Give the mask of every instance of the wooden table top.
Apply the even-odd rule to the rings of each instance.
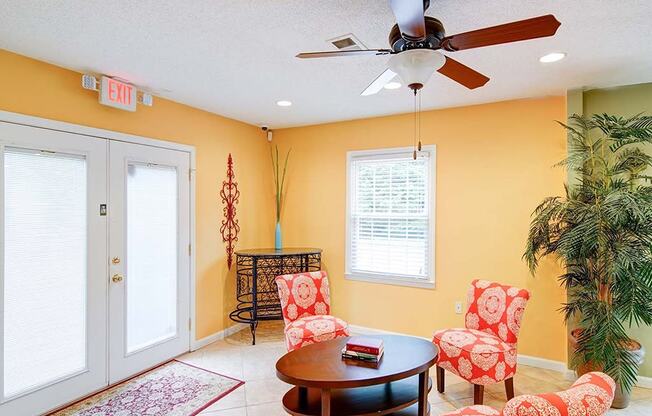
[[[350,360],[341,359],[341,352],[349,338],[340,338],[333,340],[309,345],[288,353],[279,359],[276,364],[278,378],[290,384],[306,387],[319,388],[349,388],[367,386],[389,382],[402,379],[424,372],[436,363],[437,355],[437,348],[430,342],[420,338],[396,335],[369,336],[384,339],[384,355],[378,365]]]

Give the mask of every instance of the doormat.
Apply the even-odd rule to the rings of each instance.
[[[163,365],[105,390],[71,405],[49,416],[188,416],[196,415],[245,383],[244,382],[178,361],[174,360]]]

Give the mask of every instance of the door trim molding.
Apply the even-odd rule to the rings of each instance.
[[[98,128],[81,125],[50,119],[0,110],[0,122],[15,124],[81,135],[110,140],[150,146],[187,152],[190,156],[190,170],[189,174],[190,186],[190,230],[189,239],[191,244],[189,273],[190,277],[190,309],[189,314],[191,318],[190,327],[190,338],[189,342],[190,348],[197,342],[196,335],[196,257],[195,211],[196,195],[196,181],[195,177],[196,167],[196,151],[195,146],[183,144],[172,141],[157,139]]]
[[[41,128],[88,136],[151,146],[183,151],[194,154],[195,150],[194,146],[180,143],[163,139],[158,139],[92,127],[65,122],[22,114],[4,111],[0,111],[0,122],[5,122],[33,127]]]

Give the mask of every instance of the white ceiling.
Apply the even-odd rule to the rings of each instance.
[[[0,48],[76,70],[115,75],[156,91],[163,97],[253,124],[280,127],[310,124],[411,111],[412,99],[407,88],[392,91],[384,90],[376,96],[362,97],[358,94],[385,68],[387,57],[353,57],[304,60],[293,58],[297,52],[335,49],[326,40],[351,32],[368,47],[388,47],[387,35],[394,22],[387,0],[114,0],[0,0]],[[428,15],[439,18],[450,34],[551,13],[563,24],[555,37],[457,52],[455,58],[490,77],[491,81],[484,87],[471,91],[436,73],[423,91],[423,109],[448,107],[518,98],[563,94],[567,88],[604,87],[652,81],[652,0],[432,0]],[[545,65],[538,62],[538,57],[552,51],[566,51],[569,57],[558,63]],[[290,100],[295,104],[288,108],[277,107],[275,102],[282,99]]]

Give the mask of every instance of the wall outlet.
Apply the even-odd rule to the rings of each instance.
[[[462,302],[460,301],[456,301],[455,304],[455,313],[458,314],[462,314]]]

